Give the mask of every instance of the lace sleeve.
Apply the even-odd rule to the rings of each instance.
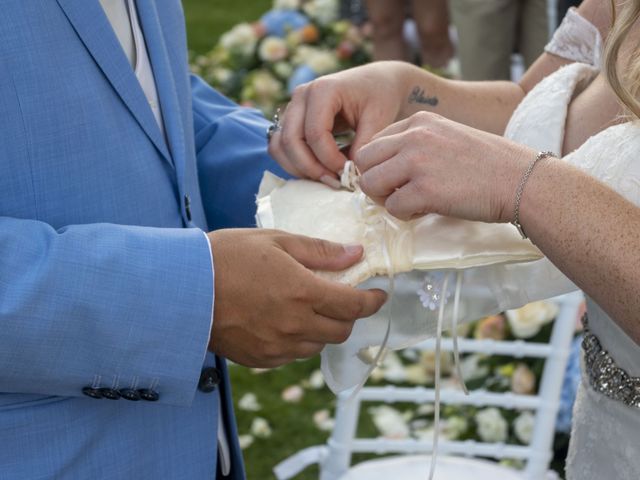
[[[597,28],[589,21],[577,13],[576,9],[572,8],[568,12],[561,24],[554,34],[550,42],[546,46],[544,51],[572,61],[592,65],[601,69],[602,41],[601,36]]]

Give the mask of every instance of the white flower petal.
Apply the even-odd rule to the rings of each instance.
[[[245,434],[247,435],[239,435],[238,439],[240,448],[244,450],[252,445],[254,441],[254,437],[249,434]]]
[[[257,399],[257,396],[253,393],[247,393],[242,396],[238,402],[238,409],[246,411],[258,411],[262,408],[260,404]]]
[[[383,405],[381,406],[373,407],[369,409],[369,412],[372,416],[373,422],[383,437],[401,439],[409,437],[409,427],[403,414],[390,406]]]
[[[481,439],[486,442],[496,442],[498,443],[507,441],[508,427],[507,422],[498,409],[493,407],[481,410],[476,413],[475,420],[476,420],[478,433]]]
[[[296,403],[300,402],[304,395],[304,390],[298,385],[288,386],[284,391],[283,389],[281,396],[282,400],[288,403]]]
[[[325,409],[318,411],[314,413],[313,417],[313,421],[317,428],[322,431],[330,431],[334,428],[335,424],[335,420],[330,416],[329,410]]]
[[[253,419],[250,430],[253,435],[258,438],[269,438],[272,434],[272,430],[269,424],[265,418],[257,417]]]

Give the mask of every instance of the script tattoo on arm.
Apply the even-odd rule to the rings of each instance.
[[[432,106],[437,106],[439,102],[438,98],[435,96],[425,96],[425,89],[419,86],[415,86],[411,92],[408,98],[408,104],[422,104]]]

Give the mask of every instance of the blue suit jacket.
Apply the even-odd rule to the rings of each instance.
[[[257,112],[239,108],[188,73],[184,19],[179,0],[137,0],[138,10],[156,80],[167,136],[162,136],[136,78],[97,0],[2,0],[0,34],[0,479],[213,479],[216,473],[218,408],[222,408],[233,456],[232,479],[244,478],[224,361],[206,353],[211,318],[213,283],[208,243],[201,230],[253,224],[254,196],[263,169],[277,167],[266,154],[265,121]],[[158,402],[92,399],[81,393],[84,387],[124,390],[151,389],[159,394]],[[202,368],[217,365],[224,380],[212,394],[196,389]]]

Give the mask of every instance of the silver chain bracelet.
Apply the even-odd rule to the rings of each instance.
[[[524,188],[536,164],[541,160],[550,157],[557,157],[553,152],[547,151],[540,151],[530,163],[521,180],[516,191],[514,210],[514,219],[511,223],[516,227],[523,239],[527,239],[528,237],[525,233],[519,219],[520,204]]]

